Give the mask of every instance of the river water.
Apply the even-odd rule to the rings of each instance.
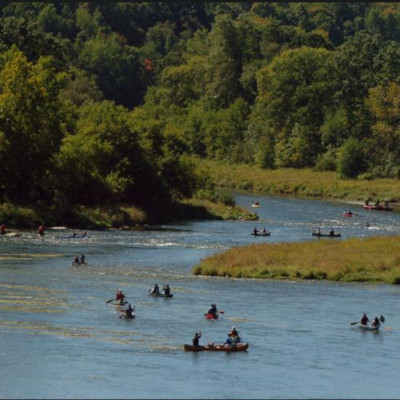
[[[87,239],[69,238],[72,231],[55,227],[40,238],[33,230],[15,238],[0,238],[0,398],[98,398],[183,399],[352,398],[399,398],[400,386],[397,369],[400,361],[400,287],[391,285],[245,280],[191,276],[191,270],[202,258],[219,251],[256,242],[273,242],[324,240],[342,240],[349,237],[400,234],[400,213],[365,211],[360,205],[236,194],[236,203],[258,213],[260,220],[256,222],[234,221],[193,221],[170,225],[150,226],[140,231],[88,231]],[[190,343],[195,331],[202,331],[201,344],[223,341],[233,324],[238,328],[243,340],[250,344],[248,352],[239,353],[206,352],[194,353],[183,351],[183,343]],[[129,321],[120,319],[118,307],[106,303],[120,286],[136,309],[136,319]],[[351,326],[365,312],[371,317],[384,315],[385,323],[378,333],[366,332]],[[148,290],[155,284],[169,283],[174,297],[170,299],[149,297]],[[342,234],[341,238],[313,238],[310,232],[318,226],[327,231],[332,227]],[[212,302],[224,312],[217,321],[207,321],[203,315]],[[271,230],[271,237],[254,237],[249,234],[255,226]],[[71,266],[72,256],[85,254],[89,265],[78,267]],[[352,218],[343,218],[344,208],[352,208]],[[252,210],[251,203],[258,200],[261,207]]]

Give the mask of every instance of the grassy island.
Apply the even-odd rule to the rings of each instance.
[[[392,284],[400,284],[400,236],[386,236],[359,239],[355,238],[340,241],[324,240],[296,243],[262,244],[231,248],[225,252],[212,255],[202,260],[200,264],[193,268],[192,273],[196,275],[207,275],[240,278],[273,279],[291,279],[295,280],[308,279],[328,280],[344,282],[376,282]]]

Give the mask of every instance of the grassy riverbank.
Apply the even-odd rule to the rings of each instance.
[[[60,209],[37,205],[23,207],[7,203],[0,205],[0,223],[5,223],[8,228],[27,228],[36,229],[42,222],[47,226],[65,226],[73,228],[88,229],[127,228],[149,224],[160,223],[165,223],[182,220],[205,219],[216,219],[227,220],[232,219],[257,220],[259,216],[233,204],[227,204],[222,201],[213,201],[195,198],[172,204],[167,207],[163,205],[154,210],[146,210],[130,205],[117,205],[106,207],[90,207],[79,206],[72,209]]]
[[[200,264],[191,269],[193,274],[242,278],[271,279],[291,279],[296,280],[309,279],[328,280],[344,282],[363,282],[367,281],[394,284],[400,284],[400,237],[396,236],[376,237],[363,239],[335,240],[318,240],[310,242],[273,244],[259,244],[232,248],[224,252],[213,255],[202,260]]]
[[[266,170],[258,167],[241,164],[230,165],[214,161],[204,160],[198,160],[199,165],[208,171],[213,181],[220,186],[234,190],[243,190],[258,194],[270,194],[314,198],[335,199],[364,202],[367,198],[385,200],[396,202],[400,202],[400,180],[394,179],[379,179],[373,180],[351,179],[340,179],[335,172],[317,172],[310,169],[288,169]]]

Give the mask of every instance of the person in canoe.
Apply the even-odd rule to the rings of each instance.
[[[232,344],[232,339],[229,334],[228,334],[226,338],[224,343],[226,347],[227,346],[231,346]]]
[[[253,232],[255,236],[258,232],[257,228],[255,227],[253,231]]]
[[[333,228],[331,228],[330,233],[329,231],[330,236],[334,236],[335,234],[335,232]]]
[[[5,234],[6,232],[6,226],[4,223],[0,225],[0,234]]]
[[[79,258],[76,254],[76,256],[74,256],[73,260],[73,264],[75,265],[79,265],[80,263]]]
[[[170,290],[169,284],[163,286],[163,290],[165,295],[169,296],[171,295]]]
[[[266,228],[264,227],[262,231],[263,234],[266,234],[267,232]]]
[[[201,332],[196,332],[192,340],[192,342],[193,346],[199,347],[197,346],[199,346],[199,340],[201,337]]]
[[[375,317],[372,322],[371,325],[373,327],[377,326],[381,323],[380,322],[378,318],[379,317]]]
[[[83,253],[80,258],[80,262],[81,264],[85,264],[85,256]]]
[[[152,290],[151,288],[150,294],[160,294],[160,292],[159,287],[157,283],[156,282],[154,286]]]
[[[134,313],[134,308],[131,307],[131,304],[128,304],[127,308],[123,310],[121,310],[121,314],[120,318],[124,317],[128,319],[132,319],[134,318],[133,311]]]
[[[369,319],[365,313],[364,313],[360,321],[361,324],[364,325],[368,325]]]
[[[38,229],[38,231],[39,235],[43,236],[45,232],[45,228],[43,224],[41,224]]]
[[[234,325],[229,333],[228,332],[228,337],[230,337],[232,342],[232,343],[236,343],[240,342],[240,338],[237,330],[235,326]]]
[[[211,304],[211,307],[208,309],[207,314],[209,314],[213,316],[215,319],[217,316],[217,311],[218,313],[217,309],[216,304]]]
[[[116,293],[115,299],[116,301],[120,301],[120,302],[124,301],[125,297],[126,297],[125,294],[123,294],[122,290],[119,288]]]

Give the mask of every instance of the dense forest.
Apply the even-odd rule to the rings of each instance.
[[[219,160],[228,163],[244,163],[270,169],[289,167],[336,171],[340,177],[383,178],[400,178],[400,3],[342,2],[337,3],[265,2],[146,2],[142,3],[72,2],[1,2],[0,10],[0,202],[23,204],[41,203],[61,207],[125,202],[148,208],[207,192],[212,186],[206,174],[196,167],[195,158]]]

